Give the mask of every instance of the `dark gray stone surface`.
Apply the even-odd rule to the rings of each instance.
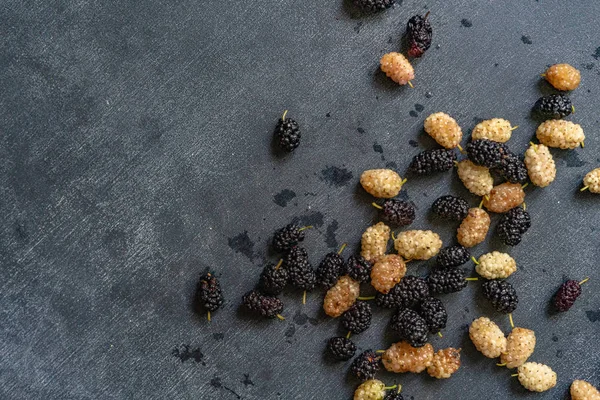
[[[4,219],[0,231],[0,398],[7,399],[348,399],[357,383],[346,376],[348,364],[333,364],[322,357],[325,339],[340,332],[337,321],[326,319],[320,310],[321,294],[313,293],[304,307],[297,292],[284,295],[286,322],[256,320],[237,310],[241,294],[253,286],[265,260],[276,260],[266,246],[272,231],[294,218],[315,225],[306,242],[315,265],[324,253],[347,241],[354,251],[364,228],[377,218],[369,198],[356,184],[363,169],[390,166],[403,173],[414,153],[433,145],[421,130],[426,115],[442,110],[456,117],[466,133],[482,118],[503,117],[520,126],[509,146],[522,152],[537,127],[528,110],[538,97],[551,89],[538,77],[548,64],[567,61],[582,70],[582,86],[571,95],[578,111],[571,119],[582,124],[588,136],[584,150],[554,151],[558,168],[557,182],[545,189],[527,188],[527,203],[534,223],[523,244],[511,250],[521,269],[511,278],[522,300],[514,315],[517,325],[537,330],[538,344],[532,360],[551,365],[559,375],[559,386],[535,399],[564,399],[571,380],[578,377],[600,385],[600,278],[598,267],[600,230],[599,197],[578,191],[583,174],[600,165],[598,127],[600,57],[599,3],[587,0],[438,1],[406,1],[381,15],[361,18],[348,2],[296,1],[44,1],[5,0],[0,6],[0,212]],[[425,375],[379,375],[387,384],[402,383],[408,399],[532,398],[506,370],[476,352],[465,333],[472,318],[487,314],[508,331],[508,319],[491,311],[475,283],[459,294],[444,296],[451,319],[443,338],[432,337],[434,347],[462,346],[463,367],[450,381],[436,381]],[[378,72],[378,59],[384,52],[398,50],[407,18],[430,9],[435,34],[433,48],[416,64],[415,88],[397,87]],[[474,206],[479,200],[467,194],[453,173],[410,180],[402,194],[420,207],[414,227],[435,229],[449,244],[456,226],[435,220],[427,211],[435,197],[449,192],[465,195]],[[196,279],[209,266],[222,278],[227,304],[209,323],[191,307]],[[301,124],[304,135],[300,148],[291,156],[277,157],[272,154],[272,129],[284,109]],[[573,311],[553,316],[546,305],[564,278],[592,277]],[[385,348],[396,339],[384,331],[390,313],[377,310],[372,329],[354,338],[360,348]],[[475,255],[503,247],[493,240],[474,249]],[[409,272],[425,275],[430,263],[413,263]]]

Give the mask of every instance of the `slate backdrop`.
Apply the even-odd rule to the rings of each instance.
[[[483,302],[477,282],[459,294],[444,296],[450,319],[443,338],[431,337],[434,347],[462,347],[463,368],[450,380],[438,381],[422,375],[379,374],[387,384],[402,383],[407,399],[565,398],[571,380],[578,377],[600,385],[600,301],[598,196],[578,192],[583,174],[600,165],[598,127],[600,56],[599,2],[546,0],[474,1],[407,1],[375,17],[360,17],[348,2],[304,1],[12,1],[0,4],[0,185],[1,193],[0,397],[4,399],[348,399],[358,383],[346,376],[349,363],[333,363],[322,357],[326,339],[341,332],[338,324],[321,313],[321,293],[312,293],[303,307],[298,291],[284,296],[286,321],[261,321],[237,310],[241,295],[253,287],[264,262],[277,260],[267,249],[271,233],[294,218],[315,226],[305,241],[314,263],[346,241],[355,251],[363,229],[378,218],[370,198],[357,185],[364,169],[389,166],[403,173],[414,154],[435,144],[421,131],[424,117],[441,110],[454,116],[467,134],[480,119],[503,116],[518,126],[509,147],[522,153],[537,127],[528,110],[539,96],[552,91],[538,76],[552,62],[570,62],[582,71],[582,86],[571,95],[577,110],[571,119],[582,124],[587,134],[585,150],[554,151],[558,170],[556,182],[546,189],[526,188],[533,225],[523,244],[509,250],[521,268],[511,279],[520,294],[520,306],[514,315],[517,325],[537,330],[538,344],[532,360],[551,365],[559,376],[558,386],[547,394],[529,395],[509,372],[477,353],[467,337],[467,326],[476,316],[489,315],[508,333],[508,321]],[[377,71],[381,54],[400,49],[406,19],[429,9],[434,29],[434,47],[416,64],[415,88],[398,87]],[[464,195],[475,206],[480,200],[465,192],[454,172],[410,180],[402,194],[420,208],[414,228],[433,228],[450,244],[457,226],[434,219],[428,211],[435,197],[450,193]],[[228,300],[210,324],[193,310],[192,299],[198,276],[207,266],[217,272]],[[272,130],[284,109],[302,125],[302,144],[294,154],[282,158],[272,154]],[[546,305],[564,278],[582,279],[592,277],[573,311],[554,316]],[[377,310],[371,330],[353,338],[361,349],[388,347],[396,338],[384,332],[390,313]],[[474,255],[505,247],[493,239],[473,250]],[[431,264],[412,263],[409,272],[425,276]]]

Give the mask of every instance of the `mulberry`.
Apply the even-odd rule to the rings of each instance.
[[[592,193],[600,193],[600,168],[596,168],[586,174],[583,180],[584,188],[581,189],[582,191],[588,189]]]
[[[397,312],[392,318],[390,327],[395,331],[399,333],[400,337],[408,342],[412,347],[421,347],[425,345],[427,341],[428,327],[426,321],[418,314],[414,311],[409,309],[405,309]]]
[[[572,382],[570,389],[571,399],[574,400],[600,400],[600,392],[594,386],[587,382],[582,380],[576,380]]]
[[[510,255],[496,251],[482,255],[479,260],[476,266],[476,270],[478,274],[487,279],[505,279],[514,273],[517,269],[517,265],[514,259]]]
[[[384,220],[389,224],[395,226],[403,226],[410,225],[414,221],[416,212],[415,207],[412,203],[395,199],[388,199],[384,201],[382,206],[379,206],[374,203],[377,208],[381,208]]]
[[[292,286],[305,291],[313,290],[316,284],[316,275],[308,259],[308,254],[305,248],[298,247],[292,247],[284,257],[283,268],[287,269],[289,277],[289,281]]]
[[[353,399],[356,400],[383,400],[386,392],[386,388],[384,383],[381,380],[371,379],[361,384],[355,391]]]
[[[283,304],[279,298],[264,295],[256,290],[253,290],[248,292],[243,296],[242,301],[243,305],[248,309],[261,315],[268,318],[275,318],[284,319],[280,314],[283,309]]]
[[[298,147],[300,143],[301,135],[298,123],[294,120],[290,118],[286,118],[287,110],[286,110],[281,118],[278,122],[275,129],[275,134],[277,138],[280,148],[287,152],[292,152]]]
[[[358,356],[357,356],[353,362],[351,366],[351,370],[352,374],[362,381],[373,379],[375,375],[380,369],[380,365],[381,357],[371,350],[367,350]]]
[[[354,334],[362,333],[370,327],[372,316],[371,306],[367,302],[361,301],[357,301],[351,308],[342,314],[341,322],[343,327]]]
[[[393,6],[396,0],[354,0],[354,4],[364,12],[371,13],[382,11]]]
[[[531,219],[528,212],[520,207],[515,207],[502,216],[497,226],[497,231],[498,235],[504,244],[511,246],[517,245],[521,242],[523,234],[527,232],[531,225]]]
[[[469,204],[465,199],[458,197],[450,195],[446,195],[435,200],[432,206],[432,211],[436,214],[443,218],[453,220],[460,221],[466,217],[468,213],[469,209]]]
[[[490,193],[493,187],[493,178],[488,168],[486,167],[475,165],[471,160],[466,159],[458,163],[457,167],[457,171],[460,179],[468,190],[472,193],[478,196],[484,196]]]
[[[457,231],[457,239],[460,244],[465,247],[472,247],[484,241],[490,226],[491,220],[489,214],[481,208],[471,208],[466,218],[462,222]]]
[[[534,144],[532,143],[525,154],[525,160],[524,160],[528,173],[530,179],[533,184],[540,187],[545,187],[554,181],[556,174],[556,166],[548,147],[542,144]]]
[[[504,213],[522,204],[525,198],[525,192],[520,184],[506,182],[502,184],[495,186],[492,190],[489,196],[483,199],[483,204],[489,211],[497,213]]]
[[[452,169],[457,158],[455,151],[451,149],[450,150],[444,149],[434,149],[432,150],[425,150],[415,156],[409,166],[409,171],[421,175],[428,175],[434,173],[448,171]]]
[[[571,101],[568,96],[560,94],[550,94],[552,95],[544,96],[537,100],[532,110],[539,115],[546,118],[563,118],[571,114],[574,108]]]
[[[379,198],[391,198],[397,196],[400,191],[403,184],[402,178],[394,171],[389,169],[371,169],[363,172],[360,179],[360,182],[365,191],[366,191],[373,196]]]
[[[440,268],[454,268],[464,264],[471,259],[471,255],[468,249],[461,245],[455,245],[453,246],[449,246],[441,249],[437,256],[437,266]]]
[[[426,231],[418,230],[403,231],[399,234],[394,243],[394,247],[401,256],[409,260],[426,260],[436,256],[442,246],[442,242],[438,234],[428,230]]]
[[[539,125],[536,132],[536,136],[541,143],[549,147],[564,149],[573,149],[581,145],[585,139],[585,135],[581,126],[570,121],[562,120],[547,120]]]
[[[490,280],[483,283],[483,294],[491,303],[495,309],[499,312],[507,314],[512,313],[516,308],[518,304],[518,297],[515,289],[509,282],[498,280]]]
[[[430,291],[433,294],[446,294],[460,291],[466,287],[467,283],[463,269],[453,268],[455,269],[442,269],[434,270],[427,278]]]
[[[342,276],[334,286],[327,291],[323,304],[323,308],[326,314],[334,318],[338,317],[341,315],[351,307],[359,296],[360,287],[360,283],[355,281],[348,276]]]
[[[439,144],[446,149],[451,149],[457,147],[462,139],[462,130],[454,118],[442,112],[438,112],[430,115],[424,120],[424,131],[430,136]]]
[[[540,392],[546,391],[556,386],[557,380],[557,374],[549,367],[545,365],[533,362],[527,362],[518,368],[518,379],[522,386],[531,391]]]
[[[429,19],[428,21],[429,11],[425,16],[417,15],[410,18],[407,24],[407,37],[409,45],[408,55],[411,57],[421,57],[426,50],[428,50],[431,45],[432,39],[432,29]]]
[[[576,89],[579,85],[581,80],[580,73],[577,69],[568,64],[565,63],[561,64],[555,64],[548,68],[545,73],[545,78],[555,89],[562,91],[568,91]]]
[[[347,273],[350,277],[356,281],[363,283],[370,281],[370,276],[373,264],[361,256],[349,256],[347,264]]]
[[[468,157],[474,164],[490,168],[500,168],[503,157],[509,152],[505,145],[497,142],[485,139],[472,140],[467,146],[466,150]]]
[[[356,346],[350,339],[343,337],[334,337],[328,340],[327,348],[330,354],[337,360],[342,361],[346,361],[352,358],[355,354],[356,350]]]
[[[506,367],[510,369],[518,367],[524,364],[534,351],[536,343],[536,339],[534,331],[528,329],[516,327],[512,330],[507,339],[507,350],[501,354],[501,363],[506,364]]]
[[[368,228],[363,234],[361,240],[361,256],[363,257],[368,261],[373,262],[386,253],[387,247],[391,232],[390,228],[380,221],[379,223]]]
[[[422,301],[419,306],[419,314],[426,322],[430,332],[435,333],[440,331],[446,327],[447,319],[448,317],[447,312],[441,300],[430,296]]]
[[[316,271],[317,279],[322,286],[328,289],[335,285],[340,276],[346,272],[346,267],[345,262],[342,256],[336,252],[331,252],[326,255],[320,264]]]
[[[271,295],[277,295],[283,292],[289,280],[289,275],[287,269],[281,268],[282,260],[276,265],[271,263],[265,266],[260,276],[259,285],[260,289],[266,294]]]
[[[210,273],[207,273],[201,277],[197,287],[196,297],[197,299],[197,303],[208,312],[208,318],[210,322],[210,311],[216,311],[223,303],[223,299],[222,290],[216,277]]]
[[[385,351],[382,357],[382,362],[386,370],[397,373],[404,373],[408,372],[415,373],[420,373],[430,366],[434,357],[434,351],[432,345],[428,343],[420,347],[414,347],[405,341],[395,343]]]
[[[284,252],[299,244],[299,243],[305,239],[305,229],[310,227],[301,228],[294,224],[289,224],[282,228],[275,233],[273,239],[273,246],[276,251],[280,252]]]
[[[403,278],[406,272],[406,266],[404,260],[399,255],[385,255],[380,257],[374,265],[371,272],[371,284],[378,292],[387,293]]]
[[[450,348],[446,348],[435,353],[431,365],[427,369],[428,374],[432,377],[439,379],[447,379],[458,370],[461,364],[460,357],[460,349]]]
[[[501,162],[500,166],[498,170],[504,179],[512,183],[518,183],[523,184],[527,182],[528,175],[528,171],[526,166],[522,159],[514,154],[509,152],[503,158]]]
[[[580,282],[573,280],[568,280],[562,284],[557,293],[554,300],[554,303],[557,310],[562,312],[567,311],[571,308],[577,299],[582,293],[581,284],[587,281],[586,279]]]
[[[395,82],[401,85],[405,85],[415,78],[415,76],[413,67],[405,56],[396,52],[391,52],[383,55],[380,61],[380,68],[385,74]]]
[[[496,358],[506,351],[507,347],[507,340],[504,334],[496,324],[488,318],[484,317],[480,317],[472,322],[469,329],[469,334],[470,338],[477,350],[481,352],[485,357],[492,358]]]
[[[498,118],[495,118],[483,121],[476,125],[472,132],[472,140],[486,139],[500,143],[505,143],[511,138],[512,132],[515,128],[512,127],[510,121]]]

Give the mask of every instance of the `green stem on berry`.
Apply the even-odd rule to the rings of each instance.
[[[509,316],[509,320],[511,327],[512,328],[516,327],[514,325],[512,314],[513,313],[509,313],[508,316]]]
[[[580,189],[580,193],[581,192],[585,191],[589,189],[589,186],[584,186],[584,187]]]
[[[383,210],[383,207],[374,202],[372,202],[372,206],[376,208],[381,210],[382,208]]]
[[[423,19],[426,20],[430,14],[430,11],[428,11],[425,15]]]
[[[341,255],[345,248],[346,248],[347,244],[348,243],[343,243],[341,247],[338,252],[338,255]]]
[[[478,208],[482,209],[481,208],[483,207],[484,199],[483,197],[479,204]]]
[[[306,289],[303,293],[303,295],[302,304],[306,304],[306,292],[307,294]]]
[[[372,296],[368,297],[358,297],[357,300],[366,301],[375,299],[375,296]]]
[[[457,144],[457,148],[458,148],[461,154],[465,154],[465,152],[461,145],[459,144]],[[456,165],[458,165],[458,164],[455,160]]]
[[[407,182],[407,178],[405,178],[401,181],[401,185],[403,185]]]
[[[478,265],[480,264],[474,256],[471,256],[472,261],[477,265]]]
[[[573,104],[571,108],[572,108],[572,112],[574,115],[575,111],[575,108]]]
[[[283,320],[281,321],[285,320],[285,317],[281,316],[283,315],[277,314],[276,313],[276,317],[281,320]]]
[[[525,210],[527,210],[527,206],[525,202],[523,202],[522,205],[523,210],[527,211]]]
[[[519,128],[518,124],[517,126],[511,127],[511,129],[509,130],[513,131]]]
[[[584,140],[583,142],[582,140],[580,144],[581,148],[584,148],[585,146]]]
[[[281,121],[285,121],[286,113],[287,115],[288,110],[285,110],[283,114],[281,119],[283,120]]]
[[[545,72],[544,74],[540,74],[541,77],[543,78],[547,77],[546,76]]]
[[[389,390],[396,389],[398,385],[393,385],[395,386],[386,386],[385,385],[384,390]]]
[[[386,352],[386,350],[376,350],[375,353],[378,354],[382,354]]]
[[[283,262],[283,259],[280,259],[278,263],[275,268],[275,270],[278,270],[281,266]]]
[[[351,331],[348,331],[347,336],[346,334],[346,339],[349,339],[351,335]]]
[[[588,277],[578,283],[581,285],[585,283],[585,282],[589,281],[590,278]]]
[[[438,331],[437,335],[441,338],[443,338],[443,336],[441,332],[442,331]]]
[[[512,374],[511,377],[516,377],[520,374]]]
[[[480,279],[477,277],[472,277],[468,278],[465,278],[466,281],[477,281]]]
[[[414,87],[411,81],[406,82],[408,83],[409,87],[414,88]]]
[[[528,182],[523,185],[522,186],[521,188],[524,189],[530,184]]]
[[[207,313],[207,319],[209,323],[211,320],[211,313],[209,310]]]
[[[507,365],[507,363],[497,363],[496,365],[500,367],[503,367]]]
[[[392,239],[395,241],[396,239],[395,232],[392,231],[391,234]]]
[[[303,231],[308,229],[312,229],[314,227],[312,226],[307,226],[300,228],[299,231]]]
[[[459,163],[457,161],[453,161],[454,165],[457,166],[458,166]]]

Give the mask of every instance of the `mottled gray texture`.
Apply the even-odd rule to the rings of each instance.
[[[321,356],[327,338],[340,332],[337,321],[324,318],[316,292],[303,307],[298,292],[284,296],[286,321],[258,321],[236,310],[242,293],[254,286],[264,260],[277,260],[266,248],[271,233],[295,217],[300,223],[316,225],[305,242],[316,265],[323,254],[347,240],[353,251],[363,229],[377,217],[370,198],[356,185],[362,170],[389,165],[403,173],[413,155],[433,144],[422,132],[422,122],[430,112],[448,111],[467,132],[482,118],[503,117],[520,126],[509,144],[514,151],[523,151],[536,126],[528,111],[538,97],[551,91],[538,77],[548,64],[566,61],[582,70],[582,85],[572,96],[577,112],[571,119],[581,123],[589,136],[584,149],[552,152],[557,156],[557,182],[545,189],[528,188],[527,203],[534,223],[523,244],[510,251],[521,268],[512,278],[522,301],[514,316],[518,325],[537,330],[538,345],[532,359],[552,366],[560,376],[558,388],[535,399],[563,399],[571,380],[578,377],[600,385],[599,296],[600,197],[578,192],[582,175],[599,164],[600,55],[599,2],[586,0],[430,1],[408,0],[378,16],[360,18],[348,1],[94,1],[4,0],[0,6],[0,213],[4,219],[0,231],[0,399],[348,399],[357,383],[346,377],[348,364],[333,364]],[[484,313],[508,330],[508,321],[482,302],[476,282],[460,294],[443,296],[451,316],[443,339],[432,337],[433,346],[462,346],[463,368],[449,381],[435,381],[426,375],[380,375],[388,384],[403,383],[407,399],[530,398],[508,371],[476,353],[466,334],[467,323]],[[378,72],[378,58],[386,51],[399,50],[404,24],[410,16],[430,8],[435,44],[416,67],[415,88],[398,87]],[[449,244],[456,226],[433,219],[427,211],[435,198],[449,192],[465,195],[474,206],[479,200],[466,194],[454,173],[409,180],[401,197],[413,200],[420,209],[414,228],[434,228]],[[209,266],[218,273],[228,300],[210,324],[191,305],[197,276]],[[301,124],[304,139],[295,153],[286,157],[272,156],[272,129],[284,109]],[[591,277],[574,309],[563,315],[549,315],[546,304],[564,278]],[[383,333],[390,313],[377,310],[372,329],[354,338],[361,349],[386,347],[395,337]],[[503,247],[495,240],[474,249],[474,255]],[[429,264],[416,262],[408,271],[425,275]]]

